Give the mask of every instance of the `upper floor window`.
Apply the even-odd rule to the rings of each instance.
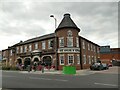
[[[91,43],[91,51],[93,51],[93,47]]]
[[[73,64],[74,62],[74,55],[73,54],[69,54],[68,57],[68,64]]]
[[[94,45],[94,52],[96,52],[96,47]]]
[[[79,39],[80,38],[76,37],[76,47],[79,47]]]
[[[25,45],[24,48],[24,52],[27,52],[27,45]]]
[[[60,65],[64,65],[64,55],[61,54],[59,58],[60,62]]]
[[[97,46],[97,53],[99,53],[99,48]]]
[[[42,41],[42,49],[45,49],[46,46],[45,41]]]
[[[72,31],[70,29],[67,33],[68,37],[72,37]]]
[[[67,37],[67,47],[73,47],[73,37]]]
[[[51,49],[53,46],[53,40],[51,39],[52,40],[48,40],[48,49]]]
[[[35,49],[38,49],[38,43],[33,44],[35,45]]]
[[[6,51],[4,51],[3,54],[3,56],[6,56]]]
[[[20,53],[23,53],[23,46],[21,46],[20,49]]]
[[[59,40],[59,47],[64,47],[64,37],[60,37]]]
[[[32,51],[32,45],[30,43],[29,47],[29,51]]]
[[[16,53],[19,53],[19,47],[17,47],[17,49]]]
[[[83,39],[82,44],[84,50],[85,48],[85,41]]]
[[[88,50],[90,50],[90,46],[88,42]]]
[[[73,42],[72,31],[70,29],[67,33],[67,37],[68,35],[67,40],[67,47],[73,47]]]
[[[10,56],[12,56],[12,50],[10,50]]]

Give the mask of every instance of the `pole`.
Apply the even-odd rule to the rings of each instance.
[[[56,60],[55,69],[57,70],[58,69],[58,65],[57,56],[57,36],[55,32],[55,56]],[[55,15],[50,15],[50,17],[54,18],[55,22],[55,29],[56,31],[57,23],[57,19],[53,16]]]
[[[57,19],[55,18],[54,17],[55,21],[55,30],[57,26]]]

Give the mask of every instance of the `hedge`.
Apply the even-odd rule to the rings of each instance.
[[[6,66],[8,67],[5,66],[1,68],[3,69],[1,70],[19,70],[19,68],[15,67],[10,67]]]

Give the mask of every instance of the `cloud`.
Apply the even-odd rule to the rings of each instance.
[[[54,22],[53,18],[48,17],[52,14],[57,18],[57,23],[58,25],[63,17],[63,14],[67,13],[67,12],[71,14],[71,17],[76,24],[81,30],[80,35],[100,45],[104,45],[109,42],[109,43],[111,46],[112,47],[117,47],[118,43],[117,41],[118,39],[118,3],[116,2],[107,2],[103,3],[99,2],[39,2],[31,0],[27,1],[19,2],[14,1],[10,2],[6,0],[5,0],[1,2],[0,9],[0,33],[2,33],[1,38],[5,37],[4,38],[5,41],[4,42],[2,46],[1,44],[0,50],[19,41],[20,39],[25,40],[33,37],[40,36],[46,34],[55,32],[54,31]],[[8,40],[8,36],[10,38],[11,42],[5,42]],[[17,39],[14,37],[18,37]],[[106,42],[103,41],[107,40],[106,41]]]

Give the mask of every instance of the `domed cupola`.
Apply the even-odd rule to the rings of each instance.
[[[55,32],[61,29],[66,28],[73,28],[79,31],[77,32],[81,31],[80,30],[77,26],[73,21],[71,18],[69,13],[65,13],[67,14],[64,14],[64,17],[61,22],[56,29]]]

